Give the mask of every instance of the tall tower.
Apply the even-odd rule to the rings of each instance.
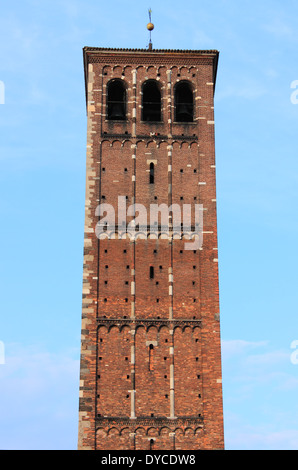
[[[79,449],[118,450],[171,450],[222,449],[224,445],[218,276],[215,156],[214,133],[214,94],[218,57],[216,50],[156,50],[151,47],[147,49],[114,49],[87,47],[83,48],[87,109],[87,158],[80,387],[79,430]]]

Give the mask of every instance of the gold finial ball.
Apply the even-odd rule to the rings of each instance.
[[[147,28],[150,32],[151,31],[154,29],[154,24],[150,22],[147,24]]]

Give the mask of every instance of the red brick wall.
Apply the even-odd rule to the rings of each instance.
[[[88,123],[87,132],[86,208],[84,254],[79,434],[79,449],[123,449],[186,450],[224,448],[223,425],[218,281],[213,97],[214,87],[214,66],[217,56],[216,51],[186,52],[163,52],[106,51],[86,49],[84,53],[86,77]],[[128,238],[98,239],[95,231],[98,220],[96,209],[99,203],[112,204],[118,222],[118,196],[126,196],[127,207],[136,202],[148,208],[150,204],[202,204],[204,229],[202,249],[185,249],[186,239],[144,235],[134,240]],[[180,80],[190,80],[195,98],[194,122],[187,125],[173,122],[174,86]],[[160,85],[162,100],[162,123],[142,123],[141,118],[142,83],[148,79],[156,79]],[[127,95],[127,121],[106,121],[106,94],[108,82],[114,78],[124,79]],[[149,184],[149,166],[154,161],[154,184]],[[150,267],[154,268],[154,277],[150,279]]]

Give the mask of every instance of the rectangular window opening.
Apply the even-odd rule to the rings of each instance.
[[[154,184],[154,163],[151,162],[150,165],[149,179],[149,183],[152,184]]]
[[[149,273],[150,279],[154,279],[154,268],[155,267],[151,266],[150,267]]]

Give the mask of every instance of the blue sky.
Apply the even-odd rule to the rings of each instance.
[[[0,343],[5,350],[0,365],[0,449],[75,449],[77,444],[78,390],[81,315],[82,256],[84,215],[86,122],[82,49],[86,46],[144,48],[148,45],[147,11],[150,6],[155,27],[152,36],[154,48],[219,49],[220,55],[215,101],[219,254],[225,438],[227,449],[298,449],[298,366],[292,359],[291,343],[298,339],[297,294],[298,177],[297,146],[298,106],[291,102],[291,83],[298,78],[298,5],[296,1],[214,0],[211,5],[208,0],[134,2],[79,0],[22,0],[2,3],[0,18],[0,81],[5,85],[5,103],[0,105],[0,228],[1,246],[0,283],[2,293],[0,303]]]

